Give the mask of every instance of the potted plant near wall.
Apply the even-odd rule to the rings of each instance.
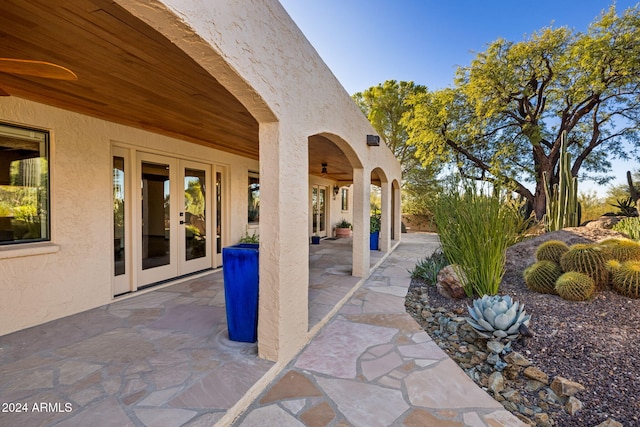
[[[225,303],[229,337],[231,341],[248,342],[257,342],[257,335],[259,268],[259,237],[254,233],[251,237],[247,232],[239,244],[223,248],[223,272],[225,296]]]
[[[380,226],[381,220],[380,215],[376,214],[370,217],[370,250],[379,250],[379,238]]]
[[[342,219],[341,221],[337,223],[335,227],[336,229],[336,237],[340,238],[343,237],[349,237],[351,232],[351,227],[352,225],[346,219]]]

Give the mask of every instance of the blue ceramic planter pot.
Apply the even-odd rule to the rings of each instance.
[[[370,250],[379,250],[379,231],[375,231],[377,232],[371,232],[370,235]]]
[[[225,302],[229,336],[229,340],[252,343],[257,341],[258,299],[259,267],[259,259],[258,244],[244,243],[223,248],[223,271],[225,295]]]

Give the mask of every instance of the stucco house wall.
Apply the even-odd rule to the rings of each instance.
[[[259,162],[195,144],[11,96],[0,99],[0,121],[47,129],[51,131],[51,169],[52,243],[0,247],[0,286],[4,292],[0,302],[0,335],[107,303],[112,300],[112,176],[111,147],[114,142],[130,144],[156,152],[228,165],[230,195],[227,244],[236,242],[246,231],[247,197],[247,170],[260,170],[260,308],[259,347],[261,356],[275,360],[288,358],[308,340],[307,327],[309,204],[309,137],[319,134],[340,148],[353,167],[353,184],[350,188],[350,220],[353,224],[353,269],[356,276],[368,274],[369,186],[374,169],[381,175],[385,229],[390,228],[390,208],[398,209],[396,231],[399,227],[399,197],[400,165],[383,143],[378,147],[366,146],[366,135],[376,132],[277,0],[220,0],[203,2],[199,0],[113,0],[180,48],[239,100],[259,124]],[[342,216],[338,196],[334,202],[329,189],[330,215],[327,234]],[[389,250],[389,235],[384,238],[383,250]]]
[[[0,102],[0,117],[3,122],[49,130],[51,134],[51,206],[52,236],[50,243],[44,243],[0,246],[0,287],[2,294],[0,301],[0,335],[109,303],[113,300],[112,284],[113,268],[113,244],[112,225],[113,219],[111,147],[113,143],[130,145],[147,152],[175,155],[228,166],[227,182],[228,193],[239,195],[227,204],[229,218],[245,219],[229,221],[228,242],[236,242],[245,234],[247,211],[247,171],[259,169],[257,161],[186,142],[14,97],[7,97]]]

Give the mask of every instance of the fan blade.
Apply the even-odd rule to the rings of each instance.
[[[24,75],[62,80],[77,80],[77,75],[70,70],[62,66],[48,62],[40,61],[15,59],[9,58],[0,58],[0,72],[10,73]]]

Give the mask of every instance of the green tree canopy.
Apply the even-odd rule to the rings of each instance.
[[[383,83],[353,95],[353,98],[369,120],[376,131],[384,140],[386,144],[392,151],[401,165],[403,176],[403,189],[411,201],[411,205],[423,207],[422,199],[433,194],[439,184],[435,178],[439,170],[437,165],[427,164],[423,165],[416,154],[418,149],[416,145],[407,144],[408,136],[407,130],[401,119],[411,108],[406,102],[407,98],[427,93],[427,87],[404,81],[387,80]]]
[[[557,182],[561,134],[566,130],[568,134],[568,148],[572,155],[572,175],[605,183],[611,166],[609,159],[616,157],[625,158],[636,153],[639,147],[640,103],[640,17],[637,7],[628,9],[620,16],[613,5],[593,22],[586,33],[575,32],[567,27],[542,29],[521,42],[516,43],[500,39],[492,43],[472,61],[471,66],[459,68],[454,87],[432,92],[426,91],[412,94],[407,101],[411,107],[401,122],[408,130],[408,142],[416,147],[418,156],[425,166],[454,162],[463,176],[508,185],[527,200],[540,219],[545,211],[544,184],[541,176],[545,171],[551,178],[551,184]],[[526,184],[534,184],[535,190],[531,191]]]

